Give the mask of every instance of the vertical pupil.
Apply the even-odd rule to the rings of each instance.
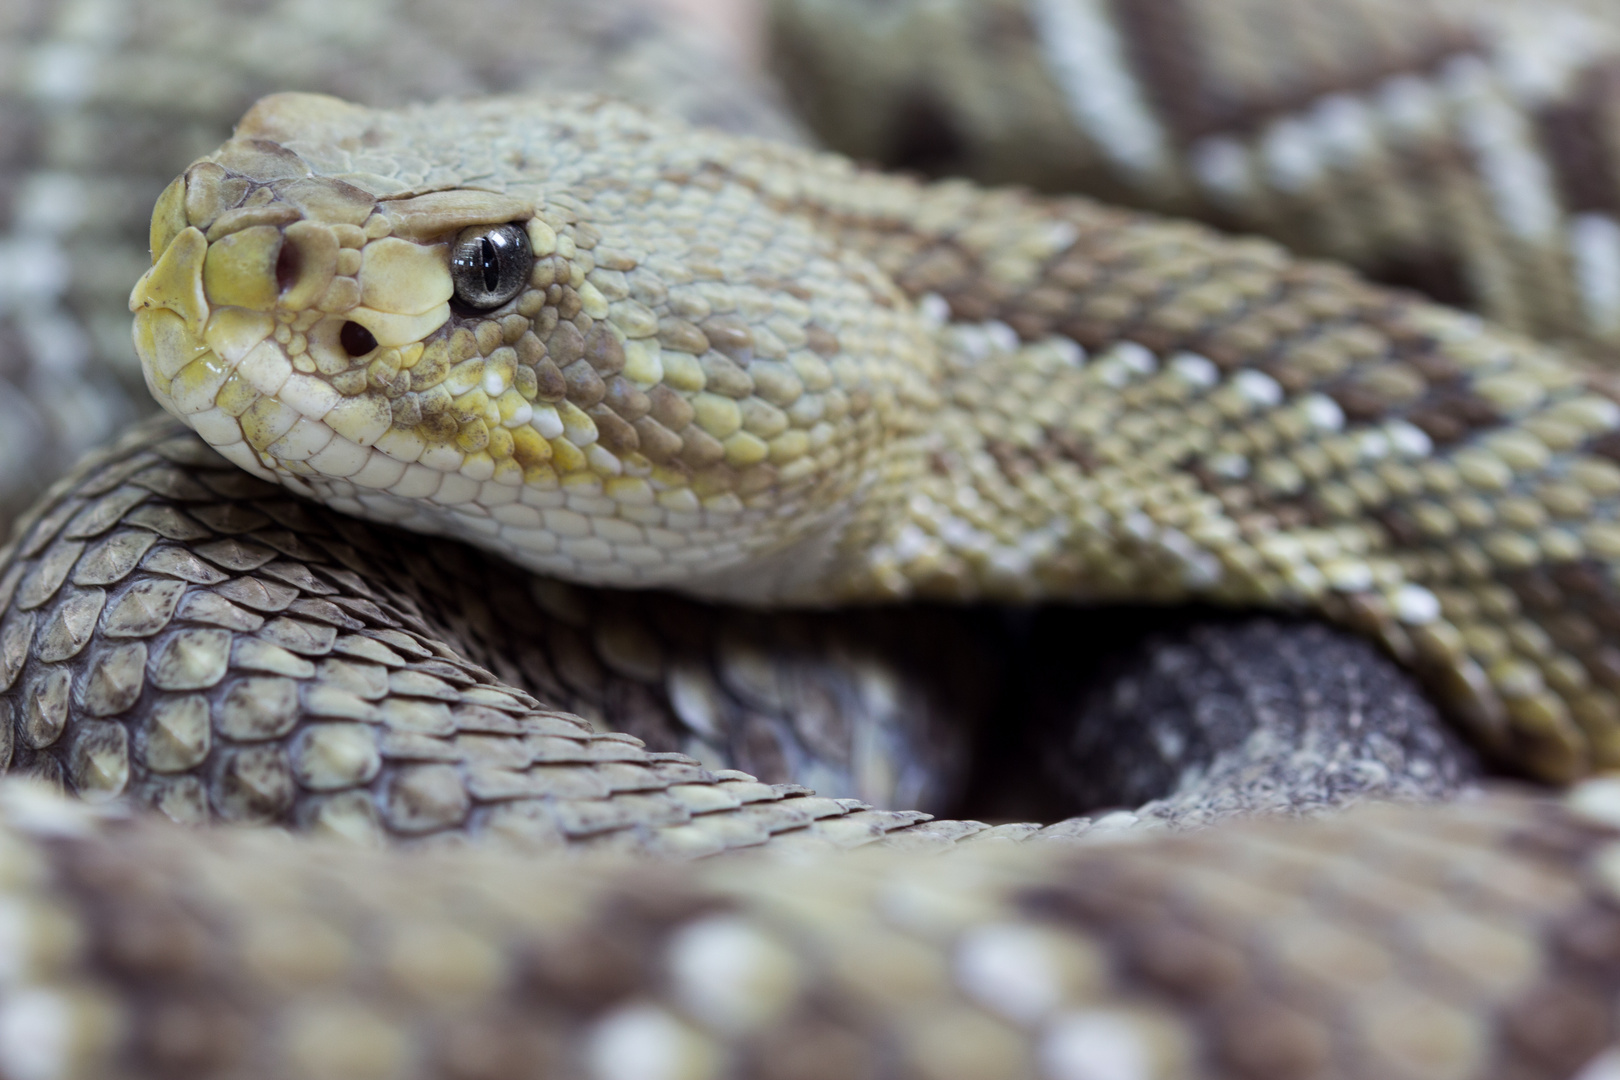
[[[491,292],[495,291],[499,284],[499,261],[496,247],[490,238],[486,237],[480,238],[480,252],[482,264],[482,275],[486,289]]]

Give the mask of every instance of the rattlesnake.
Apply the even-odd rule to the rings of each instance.
[[[1420,670],[1484,746],[1547,778],[1565,779],[1608,762],[1615,704],[1602,685],[1611,489],[1602,436],[1620,420],[1606,375],[1470,319],[1244,242],[1080,203],[883,178],[826,156],[690,130],[598,98],[506,99],[376,114],[322,98],[282,96],[257,105],[231,144],[160,197],[135,336],[154,389],[241,465],[349,510],[462,535],[543,569],[753,600],[1135,596],[1309,605],[1367,631]],[[309,1075],[856,1075],[1569,1075],[1610,1039],[1613,789],[1580,787],[1564,808],[1507,799],[1069,850],[1040,840],[1109,833],[1110,820],[1048,828],[930,821],[712,770],[548,710],[473,661],[522,681],[521,600],[458,597],[409,560],[419,547],[279,495],[157,424],[83,467],[25,519],[1,580],[0,656],[16,764],[100,796],[132,789],[175,818],[278,819],[361,841],[385,834],[699,855],[760,843],[807,861],[623,868],[459,852],[367,856],[248,835],[181,835],[145,821],[117,825],[20,788],[6,791],[17,964],[0,1006],[0,1062],[19,1077],[190,1070]],[[442,511],[368,493],[423,484],[435,472]],[[508,292],[496,245],[532,251]],[[824,850],[877,840],[882,858],[835,861]],[[472,276],[453,270],[440,239],[463,245]]]

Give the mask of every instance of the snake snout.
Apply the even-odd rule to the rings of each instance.
[[[157,399],[238,464],[262,475],[348,476],[388,429],[393,417],[386,391],[423,351],[423,340],[447,322],[452,289],[447,243],[404,230],[410,238],[393,235],[396,216],[381,211],[377,196],[337,178],[314,176],[307,162],[278,142],[239,137],[171,183],[156,204],[151,233],[153,264],[132,292],[136,342],[148,384]]]

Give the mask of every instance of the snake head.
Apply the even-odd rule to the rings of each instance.
[[[133,290],[134,338],[153,395],[227,457],[251,472],[349,512],[481,543],[536,569],[595,583],[678,584],[717,593],[732,584],[735,569],[763,552],[793,570],[819,568],[886,443],[907,367],[895,357],[928,349],[894,285],[745,183],[690,176],[706,155],[745,152],[601,99],[456,102],[377,112],[318,95],[283,94],[258,102],[221,149],[195,163],[161,194],[151,222],[152,265]]]
[[[134,336],[148,386],[160,403],[239,465],[268,478],[357,477],[368,467],[391,474],[387,450],[417,461],[426,448],[422,433],[395,426],[393,402],[407,389],[435,334],[450,322],[458,290],[485,309],[502,305],[527,286],[534,250],[556,242],[525,201],[478,189],[416,192],[389,178],[357,172],[331,176],[285,143],[319,136],[321,128],[365,111],[329,97],[291,94],[264,99],[240,124],[235,138],[171,183],[157,202],[150,231],[153,264],[133,289]],[[511,388],[487,378],[478,380],[486,398]],[[463,425],[440,423],[433,430],[453,443]]]

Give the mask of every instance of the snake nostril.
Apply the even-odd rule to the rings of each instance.
[[[297,283],[302,269],[302,257],[297,245],[283,239],[276,261],[275,271],[278,293],[285,294]]]
[[[358,322],[347,321],[339,332],[339,342],[350,357],[362,356],[377,348],[378,343],[372,332]]]

